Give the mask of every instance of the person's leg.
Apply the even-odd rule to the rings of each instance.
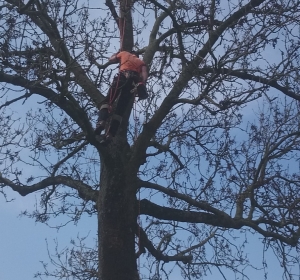
[[[104,103],[100,108],[99,112],[98,113],[98,120],[96,125],[95,134],[101,134],[101,133],[105,128],[106,122],[108,118],[110,113],[111,105],[117,98],[120,93],[120,91],[126,82],[126,80],[124,76],[120,73],[117,73],[119,74],[114,77],[113,82],[109,90],[106,98]]]
[[[139,99],[139,100],[143,100],[148,98],[147,88],[146,88],[145,84],[141,83],[139,83],[137,87],[137,95]]]
[[[98,120],[96,125],[95,134],[99,134],[99,136],[104,129],[105,129],[106,121],[108,119],[109,115],[109,111],[110,105],[108,103],[104,103],[103,106],[102,104],[98,113]]]
[[[113,138],[116,135],[117,131],[122,120],[122,118],[128,105],[133,93],[130,92],[133,88],[132,83],[133,81],[130,77],[123,86],[120,92],[120,94],[119,98],[117,102],[115,111],[112,117],[112,120],[110,125],[109,132]]]
[[[112,119],[110,125],[108,137],[115,137],[116,134],[120,124],[122,120],[122,117],[120,115],[114,114],[112,117]]]

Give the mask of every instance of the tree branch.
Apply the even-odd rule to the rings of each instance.
[[[150,2],[161,9],[171,18],[173,25],[176,30],[177,35],[178,39],[179,50],[180,56],[182,63],[183,69],[185,68],[186,60],[184,53],[184,48],[182,36],[179,24],[178,24],[176,19],[169,9],[165,7],[159,3],[155,0],[150,0]]]
[[[66,139],[60,139],[55,142],[53,146],[57,149],[61,149],[63,147],[79,141],[81,141],[85,139],[85,134],[82,132],[79,133],[74,135]]]
[[[200,212],[190,211],[186,211],[157,205],[151,202],[146,199],[140,200],[140,213],[161,219],[166,220],[170,220],[182,222],[197,223],[202,223],[219,227],[226,228],[239,229],[246,226],[252,228],[263,236],[267,238],[274,238],[280,241],[292,246],[296,246],[298,242],[300,235],[300,229],[289,237],[286,237],[278,233],[263,229],[259,227],[260,220],[254,221],[249,220],[245,219],[237,219],[229,217],[206,213]]]
[[[220,216],[224,216],[225,218],[229,218],[231,217],[227,214],[211,206],[207,202],[203,201],[197,201],[193,199],[189,196],[184,194],[179,193],[175,190],[169,189],[170,188],[165,188],[157,184],[145,181],[139,180],[139,185],[142,187],[150,189],[154,189],[173,197],[177,198],[186,202],[190,205],[194,206],[200,209]]]
[[[155,248],[152,243],[148,238],[146,233],[144,231],[139,225],[138,227],[138,231],[137,233],[140,239],[141,246],[145,247],[158,261],[163,261],[167,263],[167,262],[174,261],[180,261],[186,264],[191,262],[193,258],[192,255],[190,255],[184,256],[186,255],[180,253],[176,255],[172,256],[165,255],[160,251]]]
[[[0,184],[2,184],[2,187],[8,186],[14,191],[18,192],[20,195],[24,196],[38,191],[44,189],[49,186],[62,184],[67,186],[73,189],[77,190],[81,198],[92,201],[97,202],[98,195],[98,191],[93,190],[90,186],[80,181],[72,179],[71,177],[63,176],[60,175],[55,177],[49,177],[37,183],[30,186],[26,185],[15,184],[14,182],[4,177],[0,174]]]
[[[64,111],[80,126],[83,131],[87,131],[89,135],[93,135],[93,129],[86,114],[79,105],[72,102],[57,94],[52,90],[40,84],[36,81],[30,81],[22,77],[18,76],[5,74],[4,72],[0,71],[0,82],[9,83],[13,85],[22,87],[29,90],[30,94],[37,94],[42,96],[55,104]]]
[[[8,0],[6,1],[15,6],[20,12],[21,9],[23,14],[29,16],[32,21],[45,33],[49,39],[53,47],[58,54],[57,57],[64,62],[69,70],[74,73],[77,82],[85,91],[87,95],[89,95],[95,104],[98,105],[102,102],[104,97],[100,93],[97,88],[87,76],[81,66],[76,60],[72,58],[64,41],[64,38],[61,38],[57,25],[44,10],[37,11],[32,9],[27,8],[22,10],[25,6],[22,1],[14,0]]]
[[[20,14],[23,14],[25,10],[29,8],[30,4],[31,6],[35,0],[29,0],[27,4],[23,5],[20,9],[19,7],[19,10],[18,10]]]
[[[13,104],[13,103],[23,99],[26,99],[32,95],[32,93],[25,93],[25,94],[17,98],[10,100],[6,102],[0,106],[0,110],[5,107],[9,106],[9,105]],[[24,100],[23,105],[25,101],[26,100]]]
[[[61,160],[58,162],[53,166],[53,170],[51,176],[55,176],[56,171],[59,169],[60,165],[67,161],[69,159],[87,145],[87,142],[86,141],[77,147],[67,155]]]
[[[231,76],[232,76],[246,80],[250,80],[253,81],[258,82],[265,85],[270,86],[280,91],[286,95],[290,97],[299,101],[300,101],[300,95],[293,92],[292,92],[285,87],[279,85],[276,79],[271,79],[265,78],[247,73],[244,69],[242,73],[242,71],[234,70],[226,68],[217,69],[215,68],[205,67],[201,69],[199,69],[200,72],[205,73],[213,73],[217,72],[221,74],[225,74]]]
[[[140,203],[141,207],[141,214],[146,214],[160,219],[169,220],[174,220],[182,222],[201,223],[206,223],[215,226],[225,227],[238,229],[242,226],[239,222],[239,220],[233,220],[230,216],[226,215],[219,216],[214,214],[202,212],[186,211],[178,209],[174,209],[169,207],[160,206],[151,202],[147,199],[143,199]]]
[[[120,27],[119,24],[119,17],[117,13],[114,5],[112,1],[110,0],[106,0],[105,3],[105,5],[109,8],[114,19],[118,27]]]
[[[199,51],[195,57],[185,68],[182,72],[179,77],[175,82],[173,87],[158,109],[148,123],[145,124],[141,134],[140,134],[133,147],[133,153],[131,159],[131,165],[137,169],[143,163],[144,159],[144,155],[147,148],[150,140],[155,134],[158,128],[161,124],[163,120],[170,111],[172,107],[176,104],[176,100],[188,83],[193,76],[194,76],[195,70],[200,64],[216,42],[226,29],[234,24],[242,17],[246,15],[254,8],[266,1],[267,0],[251,0],[250,2],[242,7],[236,12],[234,13],[226,20],[214,31],[212,31],[209,39]]]
[[[180,161],[179,157],[167,146],[169,145],[163,145],[155,141],[151,141],[150,146],[152,146],[156,148],[162,152],[169,152],[171,155],[179,165],[181,170],[182,169],[184,168],[184,164]]]

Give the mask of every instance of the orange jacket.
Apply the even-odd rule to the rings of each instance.
[[[130,53],[125,51],[122,51],[118,53],[116,57],[119,59],[120,63],[120,71],[127,70],[135,71],[139,73],[141,73],[142,66],[146,66],[144,62],[133,54]]]

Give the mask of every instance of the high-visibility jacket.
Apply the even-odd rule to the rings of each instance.
[[[140,73],[142,68],[142,66],[146,66],[144,62],[133,54],[130,53],[125,51],[120,51],[122,52],[118,53],[116,57],[120,60],[120,71],[128,70],[133,71]]]

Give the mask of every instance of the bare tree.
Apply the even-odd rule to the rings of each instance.
[[[249,233],[261,237],[266,248],[273,248],[282,263],[286,280],[294,278],[288,266],[297,260],[297,255],[288,253],[291,248],[299,249],[299,207],[300,197],[298,160],[299,156],[299,45],[300,1],[294,0],[202,1],[142,1],[121,0],[117,3],[108,0],[104,3],[91,4],[83,0],[0,0],[1,27],[0,81],[2,86],[0,122],[1,193],[5,196],[5,189],[9,188],[24,196],[33,193],[40,194],[40,205],[36,211],[27,214],[42,223],[61,214],[76,222],[85,213],[98,216],[98,252],[84,246],[65,252],[74,265],[69,271],[61,260],[54,262],[58,269],[52,274],[59,279],[118,279],[127,280],[138,279],[137,259],[141,258],[151,269],[147,279],[168,279],[166,264],[171,262],[177,265],[185,279],[205,278],[207,271],[214,267],[222,273],[223,267],[247,279],[243,269],[250,265],[243,247]],[[120,130],[112,143],[104,147],[95,139],[94,130],[97,109],[103,100],[115,69],[107,61],[111,53],[120,49],[129,51],[134,48],[139,52],[150,69],[148,84],[149,98],[136,106],[134,120],[130,120],[130,107],[123,119]],[[259,101],[262,107],[255,114],[248,108]],[[246,236],[244,241],[235,242],[235,236]],[[28,108],[25,117],[19,114],[20,109]],[[139,216],[143,218],[142,224],[138,222]]]

